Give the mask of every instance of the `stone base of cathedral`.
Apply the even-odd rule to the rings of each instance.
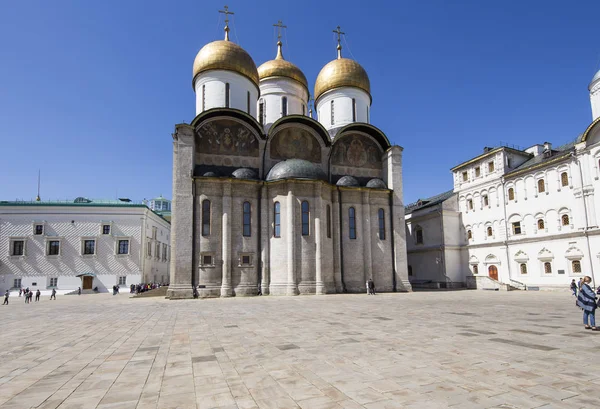
[[[189,299],[193,298],[193,291],[191,285],[170,285],[167,293],[166,298],[173,300],[178,299]]]

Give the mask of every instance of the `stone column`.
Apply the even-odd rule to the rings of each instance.
[[[178,124],[173,137],[173,192],[171,230],[171,240],[170,285],[166,296],[171,299],[192,298],[192,275],[195,270],[192,239],[196,221],[193,217],[193,176],[195,149],[194,138],[194,129],[186,124]]]
[[[296,214],[295,198],[293,192],[293,183],[288,183],[288,192],[286,208],[287,214],[286,226],[287,234],[287,246],[288,258],[287,263],[288,272],[287,295],[298,295],[298,291],[296,279],[295,252],[295,212]]]
[[[333,241],[332,245],[333,257],[333,275],[335,286],[335,293],[342,293],[343,291],[341,272],[341,259],[340,255],[341,239],[341,232],[339,208],[339,203],[338,190],[334,189],[332,192],[332,204],[331,209],[332,213],[331,217],[332,229],[332,237]]]
[[[323,282],[322,271],[322,216],[324,213],[322,195],[322,184],[318,183],[315,188],[315,193],[316,197],[314,221],[315,225],[315,245],[316,249],[315,258],[315,278],[316,282],[315,291],[316,294],[326,294],[326,290]]]
[[[397,291],[413,291],[408,278],[407,252],[406,245],[405,219],[403,197],[402,164],[402,148],[398,146],[394,145],[384,155],[384,172],[384,180],[387,184],[388,188],[392,190],[391,225],[393,237],[394,249],[393,263],[395,268],[396,288]]]
[[[372,266],[371,232],[369,192],[369,190],[362,191],[362,211],[363,243],[364,255],[363,260],[364,264],[363,269],[365,277],[363,281],[366,282],[368,279],[373,277]]]
[[[223,203],[222,226],[222,247],[223,267],[222,274],[221,297],[228,297],[233,296],[231,282],[231,213],[232,209],[231,186],[230,182],[223,185]]]
[[[268,198],[268,189],[266,185],[263,185],[261,189],[261,254],[261,289],[263,295],[269,295],[270,271],[270,234],[271,230],[270,227],[273,223],[271,214],[273,214],[271,207],[271,202]]]

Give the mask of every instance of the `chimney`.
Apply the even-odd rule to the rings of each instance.
[[[550,151],[552,148],[552,144],[548,142],[544,142],[543,147],[544,145],[544,151]]]

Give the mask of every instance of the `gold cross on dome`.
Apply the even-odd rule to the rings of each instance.
[[[341,45],[341,35],[345,35],[345,32],[342,32],[339,25],[338,27],[337,25],[337,29],[332,31],[337,34],[337,40],[338,44],[337,47],[338,55],[338,59],[342,58],[341,53],[342,46]]]
[[[278,20],[277,24],[272,25],[279,28],[277,29],[278,33],[278,36],[277,34],[278,39],[278,43],[281,39],[281,33],[283,28],[287,28],[287,26],[283,25],[281,20]]]
[[[225,29],[224,27],[225,35],[225,40],[228,41],[229,41],[229,25],[228,27],[229,20],[228,16],[231,15],[235,14],[234,13],[229,11],[227,5],[225,5],[224,8],[224,10],[218,10],[219,13],[225,14]]]

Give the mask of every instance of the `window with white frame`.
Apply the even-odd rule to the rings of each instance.
[[[488,207],[489,205],[489,200],[487,195],[483,195],[482,200],[483,198],[483,206]]]
[[[129,255],[130,244],[130,240],[128,239],[118,239],[116,243],[117,244],[116,253],[118,255]]]
[[[152,255],[152,243],[151,241],[147,241],[147,257],[151,257]]]
[[[488,161],[488,172],[490,173],[494,172],[494,161],[490,161],[489,163]]]
[[[26,239],[24,238],[11,238],[10,241],[9,255],[14,257],[18,257],[25,256],[26,254]]]
[[[487,232],[487,236],[489,237],[493,236],[493,230],[491,226],[488,226],[486,230]]]
[[[479,265],[476,264],[472,265],[472,271],[474,275],[477,275],[478,273],[478,266]]]
[[[571,264],[572,266],[572,272],[576,274],[580,274],[582,272],[581,268],[581,264],[580,260],[573,260]]]
[[[481,169],[478,165],[475,169],[475,177],[480,177],[481,175]]]
[[[512,225],[513,234],[516,235],[520,235],[522,232],[521,226],[520,222],[513,222]]]
[[[552,267],[551,262],[544,262],[544,273],[547,274],[552,274]]]
[[[468,199],[467,201],[467,205],[469,210],[473,210],[473,203],[472,199]]]
[[[468,174],[465,170],[463,173],[462,171],[462,181],[464,182],[468,181]]]
[[[96,240],[94,239],[83,239],[82,242],[82,255],[95,255],[96,253]]]
[[[251,253],[239,253],[238,265],[241,267],[249,267],[253,265],[253,254]]]
[[[561,186],[565,187],[569,185],[569,180],[567,172],[562,172],[560,177],[561,179]]]
[[[44,224],[42,223],[35,223],[34,226],[34,235],[43,235],[44,233]]]
[[[508,200],[513,201],[511,200],[515,200],[514,188],[509,188],[508,191]]]
[[[104,235],[110,235],[111,233],[111,224],[109,223],[103,223],[101,226],[101,233]]]
[[[563,214],[561,217],[561,224],[564,226],[568,226],[570,223],[569,215],[567,214]]]
[[[127,283],[127,277],[125,276],[119,276],[118,279],[118,285],[121,286],[125,286]]]
[[[200,265],[203,267],[214,267],[215,265],[214,254],[212,253],[201,253],[200,260]]]
[[[20,278],[15,278],[13,281],[13,288],[21,288],[22,284],[22,279]]]
[[[526,275],[527,273],[527,264],[525,263],[521,263],[520,266],[520,272],[522,275]]]
[[[545,229],[545,225],[544,220],[540,218],[540,219],[537,220],[537,224],[538,230],[543,230]]]
[[[60,256],[61,252],[61,240],[57,239],[51,239],[46,241],[46,255],[49,256]]]
[[[545,183],[544,179],[539,179],[537,182],[538,193],[542,193],[545,192]]]
[[[51,277],[49,280],[49,287],[51,288],[55,287],[54,288],[58,286],[58,277]]]

